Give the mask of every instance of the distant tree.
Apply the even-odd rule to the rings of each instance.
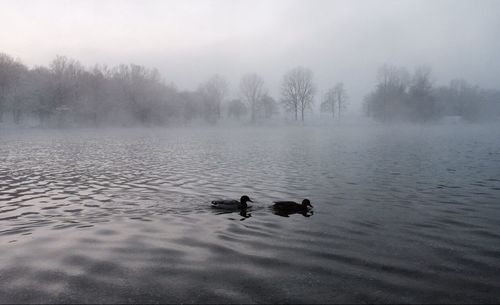
[[[334,92],[336,95],[338,111],[338,115],[339,119],[340,119],[342,112],[347,108],[348,98],[344,85],[341,81],[339,84],[338,82],[334,88]]]
[[[31,116],[39,119],[40,126],[89,125],[114,124],[125,125],[137,124],[146,125],[163,125],[180,122],[188,123],[200,118],[212,122],[219,120],[227,89],[227,81],[216,75],[201,85],[198,90],[179,91],[172,83],[166,84],[157,70],[133,64],[116,66],[112,68],[98,67],[85,68],[77,61],[59,55],[46,67],[29,68],[8,55],[0,53],[0,119],[11,113],[14,123],[21,123],[24,118]],[[374,90],[365,97],[363,109],[367,115],[381,121],[404,121],[425,122],[435,120],[445,116],[456,116],[467,121],[498,120],[500,116],[500,89],[485,89],[461,79],[452,80],[447,86],[434,87],[434,81],[430,68],[419,67],[411,74],[403,67],[384,65],[379,68]],[[246,74],[240,82],[240,100],[234,100],[226,104],[228,116],[241,117],[250,111],[252,122],[271,117],[278,111],[278,104],[267,92],[262,78],[255,74]],[[286,73],[281,84],[281,103],[299,119],[299,111],[303,121],[305,110],[312,104],[315,90],[310,70],[299,67]],[[347,96],[343,84],[339,83],[328,91],[323,98],[321,109],[340,116],[346,104]]]
[[[21,63],[10,56],[4,53],[0,53],[0,122],[2,122],[4,111],[5,113],[7,105],[12,96],[13,91],[16,86],[18,86],[23,73],[27,68]]]
[[[213,123],[221,118],[221,105],[227,93],[229,85],[227,81],[222,77],[216,74],[206,82],[201,85],[199,89],[205,103],[205,114],[208,121]]]
[[[261,111],[263,118],[268,119],[272,117],[274,115],[278,113],[279,109],[278,102],[277,104],[276,100],[266,93],[262,98],[260,103],[261,107]]]
[[[338,82],[333,88],[331,88],[325,93],[323,101],[321,105],[321,111],[326,112],[331,112],[333,118],[335,118],[336,111],[340,120],[341,112],[347,107],[347,103],[348,97],[345,88],[342,82]]]
[[[410,81],[410,74],[406,68],[387,65],[383,65],[378,72],[377,95],[379,99],[375,108],[376,114],[384,121],[396,119],[402,116],[405,116],[407,111],[405,106],[407,98],[407,92]]]
[[[247,106],[239,99],[234,99],[229,102],[228,107],[228,117],[232,117],[233,116],[237,118],[238,119],[242,116],[246,115],[248,111]]]
[[[480,109],[481,93],[481,89],[477,86],[471,84],[465,80],[461,79],[455,79],[450,82],[449,89],[451,93],[450,105],[452,103],[454,110],[454,114],[460,116],[466,120],[471,121],[477,121],[479,116]]]
[[[247,74],[243,76],[240,82],[240,91],[242,98],[248,106],[250,110],[251,117],[251,121],[253,124],[256,120],[257,114],[260,108],[262,99],[267,92],[267,90],[264,85],[264,82],[261,77],[254,73],[255,74]]]
[[[407,117],[408,111],[408,107],[407,103],[408,97],[408,87],[410,83],[410,75],[406,69],[388,65],[384,65],[379,68],[377,76],[377,82],[375,91],[366,96],[364,109],[366,113],[378,120],[385,121],[403,119]]]
[[[8,104],[8,108],[12,114],[14,123],[18,124],[22,122],[23,115],[28,115],[33,107],[32,103],[33,103],[31,91],[30,75],[28,69],[23,66],[18,79],[16,83],[12,86],[10,94],[10,100]]]
[[[66,58],[68,57],[58,55],[50,64],[49,66],[53,81],[53,98],[55,107],[54,111],[57,116],[57,124],[60,126],[66,124],[69,114],[75,110],[82,95],[82,76],[85,72],[84,68],[78,61]]]
[[[436,89],[434,95],[437,107],[442,110],[444,115],[454,116],[458,116],[468,121],[477,121],[481,119],[481,116],[490,117],[500,114],[495,105],[500,105],[500,96],[496,95],[494,90],[483,90],[477,86],[472,85],[463,79],[453,79],[449,84],[449,86],[443,86]]]
[[[328,112],[332,114],[332,120],[333,118],[334,120],[337,107],[337,102],[336,95],[334,91],[334,88],[330,88],[324,95],[323,100],[321,104],[321,111],[324,112]]]
[[[164,121],[157,119],[164,114],[164,97],[161,95],[166,86],[161,80],[158,70],[154,69],[149,69],[142,66],[131,64],[131,66],[121,65],[113,69],[113,79],[117,86],[118,95],[117,98],[119,101],[123,100],[125,110],[131,114],[133,119],[142,124],[150,124],[154,121]]]
[[[312,105],[315,93],[315,87],[313,83],[313,74],[311,70],[303,67],[296,67],[285,74],[282,81],[281,88],[282,102],[287,110],[292,111],[295,115],[295,120],[298,120],[298,113],[300,110],[301,116],[301,120],[304,121],[304,110]]]
[[[433,94],[433,86],[431,78],[431,69],[425,66],[421,66],[416,69],[413,75],[409,88],[409,97],[411,117],[414,121],[428,121],[432,119],[436,116],[436,111],[435,102]]]
[[[31,98],[33,101],[32,111],[39,120],[41,125],[45,126],[54,112],[55,106],[53,95],[54,97],[54,84],[52,75],[50,70],[44,67],[36,67],[30,71],[30,76],[31,84],[30,88]]]
[[[185,123],[187,123],[202,115],[202,109],[203,107],[202,102],[202,98],[200,95],[199,91],[183,91],[179,93],[177,98],[179,103],[182,105],[182,117]]]
[[[106,116],[110,113],[111,109],[109,99],[111,95],[109,78],[110,72],[106,67],[94,66],[91,71],[85,73],[82,77],[82,86],[84,90],[80,99],[78,110],[79,115],[84,122],[89,121],[95,126],[100,125]]]

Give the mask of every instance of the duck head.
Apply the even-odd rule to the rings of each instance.
[[[253,202],[247,195],[243,195],[240,199],[240,203],[244,206],[248,205],[247,204],[247,202]]]
[[[312,208],[313,207],[308,199],[304,199],[302,202],[302,206],[305,208],[309,207],[308,206]]]

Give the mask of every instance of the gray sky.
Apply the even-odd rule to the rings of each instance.
[[[278,99],[280,79],[285,71],[298,65],[306,66],[313,70],[320,95],[337,81],[344,81],[353,105],[352,109],[357,110],[362,98],[373,87],[377,68],[384,63],[403,65],[409,68],[424,64],[432,67],[437,84],[446,83],[452,78],[461,77],[485,87],[500,88],[500,1],[474,0],[470,1],[450,0],[414,1],[406,0],[360,1],[282,0],[156,1],[58,0],[0,0],[0,51],[20,58],[26,65],[46,65],[58,54],[81,60],[84,65],[103,64],[135,63],[159,69],[166,80],[175,82],[178,87],[192,89],[216,72],[229,79],[235,95],[241,74],[255,72],[263,76],[272,94]]]

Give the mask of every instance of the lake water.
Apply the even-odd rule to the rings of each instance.
[[[500,126],[384,127],[375,125],[367,128],[351,126],[269,128],[125,129],[50,131],[0,131],[0,303],[57,302],[226,303],[425,302],[498,303],[500,299]],[[309,198],[315,208],[309,218],[299,214],[281,217],[268,208],[274,200]],[[209,207],[211,200],[218,198],[239,198],[244,193],[256,201],[246,215],[220,212]]]

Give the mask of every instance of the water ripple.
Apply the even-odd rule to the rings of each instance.
[[[500,267],[499,178],[500,160],[487,151],[500,151],[500,143],[481,130],[463,131],[458,137],[438,131],[423,135],[421,130],[401,130],[398,134],[378,128],[354,136],[351,130],[323,130],[303,127],[285,130],[251,129],[162,130],[74,131],[55,133],[38,132],[0,136],[0,303],[347,303],[497,302]],[[274,200],[306,198],[312,199],[315,211],[306,217],[297,213],[282,218],[269,208]],[[237,198],[244,193],[256,200],[246,214],[218,212],[208,206],[212,198],[228,197]]]

